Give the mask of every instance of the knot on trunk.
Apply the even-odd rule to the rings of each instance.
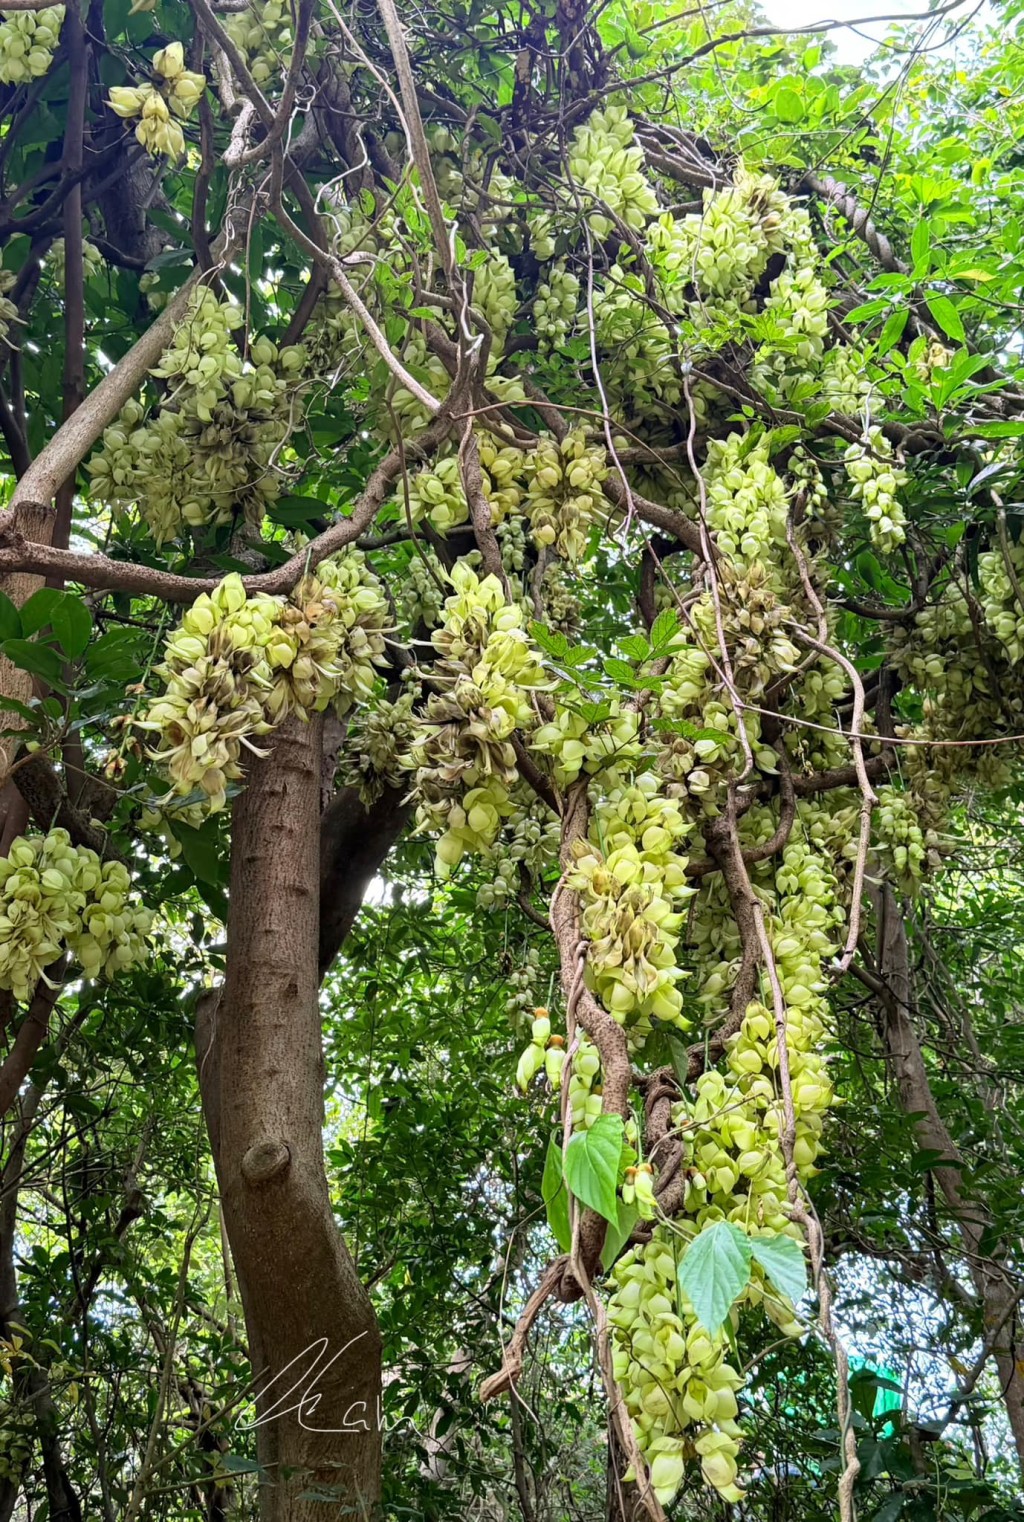
[[[243,1155],[241,1165],[242,1174],[248,1183],[260,1185],[265,1184],[287,1172],[291,1158],[289,1146],[281,1139],[268,1138],[253,1145]]]

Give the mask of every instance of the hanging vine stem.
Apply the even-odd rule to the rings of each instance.
[[[819,635],[816,640],[795,624],[790,625],[803,642],[840,666],[850,679],[854,695],[850,741],[861,798],[858,845],[854,869],[848,930],[843,952],[836,969],[837,976],[847,971],[856,951],[860,934],[862,900],[873,810],[878,800],[866,771],[862,739],[866,702],[863,681],[854,664],[827,640],[827,615],[813,584],[805,558],[797,542],[791,519],[787,524],[787,540],[797,565],[806,596],[817,614]]]
[[[721,598],[721,590],[707,518],[707,489],[704,477],[697,463],[695,450],[696,416],[690,385],[688,365],[684,363],[682,371],[682,383],[688,410],[688,428],[686,442],[687,456],[691,471],[697,484],[702,556],[705,562],[714,611],[716,634],[719,647],[718,658],[708,651],[715,669],[727,691],[737,720],[737,736],[744,754],[744,769],[737,781],[743,781],[754,769],[754,756],[743,720],[743,715],[747,707],[736,688],[731,659],[726,640]]]

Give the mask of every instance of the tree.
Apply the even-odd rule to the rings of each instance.
[[[1006,1089],[1021,1068],[1013,966],[995,978],[1007,1026],[980,1015],[1001,1056],[987,1064],[944,932],[978,932],[952,864],[1017,915],[1017,887],[969,860],[980,830],[998,848],[1016,822],[1015,747],[1024,728],[1024,556],[1013,518],[1024,400],[1014,354],[1019,245],[1010,50],[977,31],[972,71],[927,55],[939,17],[904,42],[903,75],[855,82],[817,43],[790,42],[746,13],[659,17],[645,4],[337,9],[306,0],[24,9],[1,2],[4,511],[0,519],[3,738],[0,1335],[5,1376],[0,1517],[43,1495],[49,1518],[258,1515],[264,1521],[444,1511],[448,1468],[469,1461],[451,1414],[482,1401],[478,1474],[494,1453],[526,1522],[601,1495],[608,1515],[835,1513],[1016,1516],[1004,1472],[961,1442],[993,1386],[1024,1473],[1018,1122]],[[830,1268],[851,1256],[937,1294],[961,1372],[939,1423],[875,1409],[884,1373],[850,1375]],[[396,1479],[382,1481],[383,1410],[426,1413],[423,1438],[393,1438]],[[608,1421],[606,1475],[586,1389],[589,1328]],[[535,1430],[527,1390],[552,1399],[554,1443]],[[500,1338],[507,1244],[520,1297]],[[487,1336],[495,1367],[476,1393],[467,1377]],[[555,1380],[531,1369],[529,1339],[546,1336]],[[865,1116],[861,1138],[832,1113],[843,1100]]]

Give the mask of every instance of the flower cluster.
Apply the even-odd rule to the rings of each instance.
[[[520,1056],[517,1067],[516,1082],[524,1094],[537,1074],[543,1067],[552,1090],[560,1089],[566,1056],[563,1036],[552,1034],[550,1018],[546,1009],[537,1007],[534,1012],[530,1042]]]
[[[111,109],[120,117],[127,120],[138,119],[135,134],[138,141],[149,153],[163,155],[170,159],[179,159],[185,150],[184,134],[177,118],[187,119],[205,90],[206,77],[184,68],[184,48],[177,40],[158,50],[153,59],[154,81],[137,86],[112,87],[108,99]]]
[[[744,1378],[727,1360],[728,1342],[724,1335],[709,1336],[697,1320],[677,1281],[679,1251],[675,1235],[666,1227],[657,1227],[649,1243],[626,1252],[612,1272],[615,1288],[607,1313],[613,1329],[613,1367],[658,1499],[668,1505],[682,1483],[686,1457],[698,1456],[705,1479],[728,1501],[743,1498],[736,1484],[739,1439],[737,1392]]]
[[[714,530],[716,548],[734,563],[750,563],[785,547],[789,504],[784,482],[771,465],[767,437],[757,439],[748,434],[730,433],[726,438],[709,440],[705,476],[708,524]]]
[[[576,866],[568,881],[581,895],[583,933],[588,941],[587,982],[619,1024],[626,1026],[632,1045],[641,1047],[654,1018],[686,1028],[675,953],[683,920],[679,907],[695,891],[686,884],[686,858],[675,849],[692,829],[675,803],[661,794],[659,778],[649,771],[602,794],[593,810],[587,842],[578,844]]]
[[[445,603],[444,622],[431,638],[440,658],[430,676],[440,689],[431,694],[420,717],[408,764],[415,770],[415,792],[420,801],[418,819],[422,828],[443,829],[435,849],[438,874],[446,876],[467,852],[488,852],[503,823],[515,810],[510,793],[518,775],[512,737],[517,729],[529,730],[536,721],[528,695],[546,683],[536,652],[523,627],[521,609],[507,603],[496,576],[481,578],[462,561],[450,573],[455,592]]]
[[[239,575],[228,576],[211,595],[201,594],[167,644],[158,674],[166,684],[166,692],[149,705],[138,726],[160,737],[153,754],[167,774],[173,793],[186,797],[197,792],[205,797],[210,812],[224,807],[228,783],[242,778],[241,753],[293,713],[305,718],[332,705],[341,713],[371,697],[376,679],[375,668],[383,655],[388,604],[359,551],[348,550],[302,579],[288,598],[263,595],[248,598]]]
[[[1024,545],[1019,541],[1002,549],[989,551],[979,557],[979,579],[981,590],[981,606],[986,624],[1002,647],[1008,660],[1013,664],[1019,663],[1024,655],[1024,608],[1019,593],[1024,567]]]
[[[501,908],[517,896],[521,888],[521,869],[525,868],[533,879],[540,879],[558,861],[560,830],[558,818],[522,784],[517,784],[512,793],[513,810],[503,822],[502,830],[492,849],[488,864],[488,881],[478,889],[477,902],[481,908]]]
[[[878,805],[873,815],[876,846],[897,884],[904,893],[913,894],[920,888],[926,869],[938,865],[938,836],[933,830],[923,829],[915,801],[907,792],[886,785],[878,790]]]
[[[659,275],[666,303],[672,311],[691,311],[693,290],[705,297],[744,302],[767,268],[771,254],[784,252],[787,242],[806,241],[805,214],[796,209],[771,177],[748,172],[741,163],[736,170],[733,185],[721,190],[704,190],[703,211],[677,219],[666,213],[647,230],[650,261]]]
[[[892,446],[879,426],[869,428],[862,442],[850,444],[844,455],[847,474],[852,484],[852,497],[861,502],[868,520],[871,541],[882,553],[890,553],[906,539],[904,514],[897,493],[907,484],[907,475],[895,458]]]
[[[0,23],[0,83],[16,86],[45,75],[50,68],[65,16],[65,5],[57,5],[46,9],[7,12]]]
[[[548,271],[547,278],[538,285],[533,305],[534,326],[543,349],[556,350],[565,342],[574,327],[580,292],[580,280],[562,263],[557,263]]]
[[[68,832],[55,828],[45,835],[29,835],[15,839],[6,858],[0,860],[0,989],[10,990],[19,1001],[28,1001],[45,972],[67,949],[88,978],[111,977],[143,961],[152,918],[146,910],[132,906],[133,887],[128,871],[119,861],[103,861],[92,849],[72,845]]]
[[[655,191],[645,176],[643,150],[634,142],[634,130],[624,106],[610,105],[591,114],[586,123],[576,128],[569,151],[569,168],[575,185],[588,207],[596,201],[596,208],[587,212],[590,229],[600,238],[606,237],[614,225],[603,208],[611,209],[629,228],[640,230],[658,207]]]
[[[678,1282],[678,1260],[703,1229],[725,1219],[752,1235],[801,1237],[788,1212],[785,1156],[782,1141],[786,1119],[779,1081],[779,1038],[773,1013],[757,1000],[750,1002],[738,1032],[727,1041],[726,1071],[707,1069],[696,1082],[694,1097],[677,1102],[672,1120],[682,1147],[686,1181],[682,1218],[658,1226],[649,1244],[627,1253],[616,1266],[609,1318],[613,1326],[615,1370],[660,1499],[667,1504],[682,1481],[685,1460],[697,1456],[706,1480],[727,1500],[739,1500],[737,1457],[742,1434],[736,1420],[743,1377],[728,1361],[731,1326],[709,1335]],[[824,1034],[824,961],[836,950],[830,933],[839,915],[828,821],[812,806],[800,804],[794,830],[772,875],[777,911],[770,920],[770,935],[785,1003],[785,1036],[797,1128],[793,1154],[798,1173],[804,1179],[814,1171],[825,1113],[833,1097],[820,1049]],[[741,1306],[760,1306],[786,1336],[801,1332],[793,1307],[757,1266],[731,1315],[734,1328]],[[717,918],[721,914],[710,895],[703,903]],[[759,827],[772,828],[767,810]]]
[[[578,561],[585,551],[589,527],[596,517],[604,500],[601,488],[608,474],[604,448],[587,444],[584,430],[578,429],[567,433],[561,442],[543,437],[526,458],[527,497],[525,506],[535,543],[540,547],[552,546],[560,556],[570,561]]]
[[[469,508],[464,489],[461,464],[456,453],[441,457],[411,477],[398,494],[399,511],[404,516],[407,490],[409,514],[415,524],[426,518],[438,533],[444,536],[469,519]],[[477,439],[483,490],[490,509],[492,522],[497,525],[518,508],[523,496],[521,481],[524,468],[524,453],[514,447],[500,443],[491,434],[480,434]]]
[[[291,8],[286,0],[254,0],[243,10],[225,18],[225,28],[246,59],[252,78],[262,89],[284,79],[294,42],[294,32]]]
[[[299,346],[280,348],[264,336],[254,339],[244,361],[231,336],[242,321],[241,310],[205,289],[198,293],[153,374],[167,383],[168,391],[158,410],[151,415],[134,397],[104,432],[101,447],[88,463],[94,496],[122,510],[136,504],[158,544],[179,536],[184,530],[228,522],[237,514],[257,526],[281,490],[281,473],[275,461],[292,428],[292,409],[305,353]]]
[[[641,752],[638,715],[634,709],[624,707],[615,696],[606,702],[607,716],[590,722],[577,708],[556,704],[554,718],[536,729],[531,738],[531,749],[551,758],[553,779],[560,788],[566,787],[584,773],[591,775],[616,764],[624,765],[638,758]]]
[[[602,1111],[602,1088],[599,1081],[601,1072],[600,1058],[596,1047],[585,1035],[581,1034],[571,1059],[568,1092],[569,1110],[574,1131],[589,1129]]]
[[[62,291],[64,286],[66,265],[65,254],[65,242],[62,237],[53,241],[46,256],[46,267],[58,289]],[[105,261],[100,251],[88,238],[83,240],[82,249],[84,276],[88,279],[102,272],[105,267]]]
[[[474,271],[472,304],[481,313],[491,332],[495,346],[500,348],[515,318],[518,303],[514,271],[504,254],[492,254]]]

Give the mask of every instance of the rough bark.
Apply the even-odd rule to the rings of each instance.
[[[1024,1352],[1021,1341],[1017,1283],[1005,1266],[1006,1252],[1000,1245],[982,1250],[993,1221],[985,1204],[964,1189],[963,1159],[942,1118],[932,1092],[914,1018],[914,996],[904,919],[890,887],[875,895],[878,927],[879,1000],[882,1036],[889,1068],[897,1086],[902,1108],[911,1119],[918,1147],[938,1158],[931,1171],[960,1234],[973,1284],[982,1308],[984,1331],[998,1372],[1000,1388],[1021,1469],[1024,1478]]]
[[[246,788],[234,805],[227,972],[221,996],[203,1005],[197,1038],[201,1088],[222,1198],[223,1216],[239,1282],[257,1391],[258,1455],[264,1470],[261,1522],[334,1522],[340,1514],[360,1519],[377,1516],[380,1476],[380,1341],[372,1306],[335,1223],[328,1192],[322,1147],[323,1067],[318,990],[320,724],[290,721],[278,731],[269,756],[250,765]]]

